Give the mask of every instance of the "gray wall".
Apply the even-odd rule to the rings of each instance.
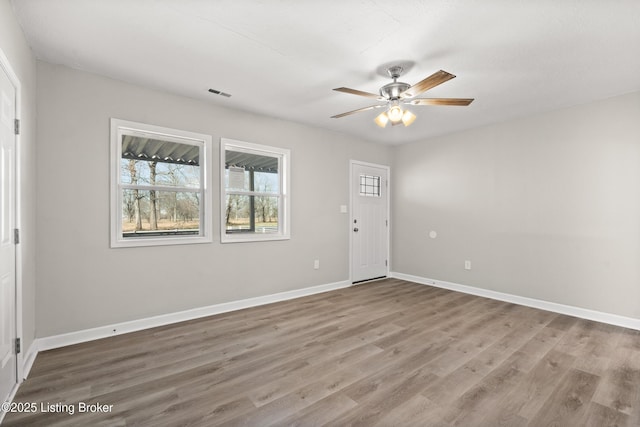
[[[339,213],[339,206],[348,204],[349,159],[388,164],[391,148],[365,142],[344,135],[284,121],[218,107],[204,102],[147,89],[60,66],[38,62],[38,122],[39,144],[37,155],[38,177],[38,249],[37,336],[42,337],[219,303],[340,281],[348,279],[348,214]],[[214,244],[109,249],[109,121],[111,117],[209,134],[214,138]],[[219,244],[218,151],[220,136],[291,149],[292,166],[291,195],[291,241]],[[321,269],[313,270],[313,259],[320,259]]]
[[[392,255],[394,271],[631,317],[640,318],[640,92],[589,104],[398,147],[393,152],[393,236]],[[472,260],[472,270],[464,271],[464,260]],[[435,240],[426,235],[431,229],[439,234]]]
[[[20,190],[21,208],[20,223],[22,230],[20,250],[21,254],[22,285],[23,299],[22,297],[23,348],[27,351],[34,339],[35,334],[36,254],[36,172],[35,164],[36,152],[36,60],[22,33],[21,29],[14,15],[12,6],[8,0],[0,0],[0,48],[8,59],[21,84],[21,104],[20,115],[22,122],[21,136],[19,141],[21,154],[20,165],[20,174],[21,186]]]

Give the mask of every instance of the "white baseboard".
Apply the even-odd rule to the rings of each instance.
[[[25,355],[23,359],[23,369],[22,373],[23,379],[27,378],[35,360],[39,350],[39,344],[37,339],[33,341]]]
[[[34,341],[34,354],[30,364],[32,364],[38,351],[42,351],[90,341],[107,337],[195,319],[228,312],[302,297],[344,288],[351,286],[351,281],[341,281],[332,283],[295,290],[208,306],[135,320],[57,335],[39,338]],[[26,366],[29,356],[25,361],[25,378],[28,373]]]
[[[0,398],[0,402],[12,402],[17,392],[19,387],[19,383],[16,383],[12,388],[9,393],[10,394],[6,397],[3,401],[1,396]],[[0,425],[1,425],[7,412],[3,410],[0,409]]]
[[[20,379],[18,383],[14,384],[8,396],[6,396],[6,399],[2,400],[2,396],[0,396],[0,402],[12,402],[19,388],[20,384],[28,375],[37,354],[37,345],[34,341],[25,355],[22,359],[23,363],[23,367],[22,374],[23,378]],[[4,410],[0,410],[0,426],[6,414]]]
[[[412,275],[396,272],[391,272],[389,277],[392,277],[417,283],[451,290],[516,304],[540,309],[567,315],[623,327],[631,329],[640,330],[640,319],[633,318],[572,306],[541,300],[510,294],[464,285]]]

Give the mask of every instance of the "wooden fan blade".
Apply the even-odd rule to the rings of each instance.
[[[474,99],[460,98],[418,98],[410,101],[406,101],[405,104],[418,105],[437,105],[460,106],[466,106],[470,104]]]
[[[338,88],[336,88],[332,90],[362,96],[379,100],[381,100],[382,101],[386,99],[380,95],[368,92],[361,91],[359,90],[342,87]]]
[[[378,105],[370,106],[355,110],[343,113],[336,115],[330,117],[332,118],[339,118],[353,114],[374,109],[381,108],[387,106],[384,104],[380,105]]]
[[[456,76],[445,71],[440,70],[412,86],[400,94],[400,98],[406,98],[415,96],[441,84],[447,81],[456,77]]]

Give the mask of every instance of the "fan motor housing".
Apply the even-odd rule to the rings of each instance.
[[[410,86],[409,84],[402,82],[398,82],[394,81],[394,82],[387,84],[380,88],[380,95],[390,100],[395,100],[399,99],[400,94],[407,90]]]

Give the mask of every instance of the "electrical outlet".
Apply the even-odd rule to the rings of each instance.
[[[319,259],[315,259],[317,260],[314,260],[314,269],[316,269],[316,270],[320,268],[320,264]]]
[[[465,260],[464,267],[465,270],[471,270],[471,261],[469,260]]]

